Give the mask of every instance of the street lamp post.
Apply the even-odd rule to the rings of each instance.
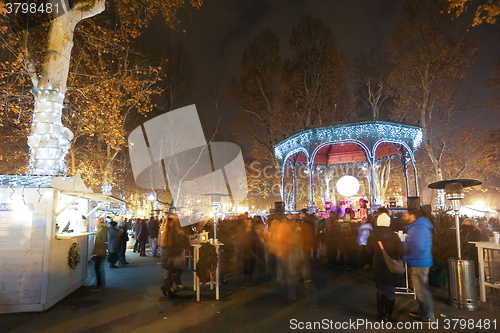
[[[151,210],[150,214],[151,216],[154,212],[153,213],[154,209],[153,203],[155,200],[155,196],[152,194],[151,193],[148,197],[149,200],[151,204]]]

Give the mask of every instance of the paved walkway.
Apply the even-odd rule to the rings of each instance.
[[[44,313],[31,313],[0,315],[0,332],[45,332],[49,333],[92,332],[251,332],[290,332],[295,327],[299,328],[300,322],[320,322],[326,327],[344,326],[343,332],[371,331],[384,332],[389,330],[377,329],[375,310],[375,285],[369,280],[370,270],[357,270],[347,271],[321,264],[314,265],[314,275],[320,303],[318,307],[312,308],[302,299],[290,305],[278,282],[258,280],[246,281],[239,275],[227,276],[228,284],[221,287],[221,301],[215,301],[215,291],[206,286],[202,286],[202,302],[195,302],[195,294],[192,290],[180,291],[178,299],[168,300],[162,295],[160,289],[163,279],[163,271],[159,266],[160,258],[142,257],[129,250],[127,254],[130,265],[116,269],[106,268],[105,276],[107,287],[99,292],[90,292],[94,279],[89,273],[88,286],[81,288]],[[488,302],[481,305],[481,311],[471,312],[455,309],[446,304],[448,293],[447,288],[433,289],[439,331],[445,331],[448,323],[450,329],[457,324],[453,331],[468,332],[500,332],[500,290],[488,294]],[[397,331],[406,332],[419,331],[418,327],[413,327],[408,311],[417,309],[412,296],[402,295],[397,297],[395,314],[406,327]],[[183,281],[186,286],[192,287],[192,273],[184,271]],[[496,320],[496,331],[492,321],[489,328],[484,330],[485,319]],[[472,328],[471,323],[478,324],[480,319],[484,329]],[[469,321],[464,329],[460,329],[465,320]],[[317,325],[312,331],[322,331]],[[353,326],[356,322],[361,326]]]

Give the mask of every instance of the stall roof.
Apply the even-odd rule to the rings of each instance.
[[[74,191],[60,191],[61,195],[62,194],[78,197],[89,200],[94,201],[101,202],[105,202],[120,203],[127,204],[127,201],[113,196],[100,193],[86,193]]]

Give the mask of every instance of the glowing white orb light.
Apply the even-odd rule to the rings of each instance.
[[[337,183],[336,187],[338,192],[342,195],[346,197],[349,197],[354,195],[358,193],[360,187],[360,183],[359,182],[355,177],[351,176],[342,176]]]

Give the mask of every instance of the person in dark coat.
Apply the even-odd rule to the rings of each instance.
[[[121,265],[125,265],[130,264],[126,261],[125,252],[126,254],[127,243],[129,239],[126,223],[127,222],[121,221],[120,220],[119,230],[121,230],[120,241],[119,259],[118,262]]]
[[[108,261],[110,264],[110,268],[117,268],[116,263],[118,260],[118,255],[120,248],[120,234],[121,230],[117,229],[117,223],[113,221],[109,223],[110,227],[109,227],[107,232],[108,246]]]
[[[344,268],[350,269],[354,269],[354,264],[357,245],[358,224],[356,219],[353,218],[353,213],[350,208],[346,208],[345,214],[342,218],[338,220],[340,228],[340,239],[339,243],[340,249],[340,266]]]
[[[148,230],[151,241],[150,245],[151,247],[153,257],[157,257],[157,251],[158,241],[159,229],[160,227],[158,219],[155,217],[156,218],[152,218],[148,224]]]
[[[254,229],[253,223],[251,219],[247,219],[243,221],[244,225],[238,236],[238,242],[239,256],[243,266],[243,272],[246,277],[251,277],[255,266],[256,258],[256,250],[258,243],[258,237]]]
[[[377,286],[377,314],[379,319],[393,323],[397,322],[396,318],[392,317],[395,301],[395,297],[396,285],[402,277],[402,276],[391,273],[386,264],[379,242],[380,241],[389,256],[394,259],[398,259],[405,255],[405,249],[398,235],[390,229],[390,213],[387,208],[379,208],[375,223],[376,225],[368,238],[366,249],[368,253],[373,254],[372,271],[372,278],[375,282]]]
[[[467,246],[470,255],[475,264],[475,273],[477,279],[479,276],[479,272],[478,255],[475,244],[470,242],[483,241],[484,239],[481,230],[477,227],[476,222],[472,219],[465,219],[460,229],[461,234],[463,235],[467,242],[466,246]]]
[[[141,224],[141,226],[138,238],[139,240],[139,248],[141,258],[146,256],[145,252],[146,244],[148,241],[149,237],[149,233],[146,219],[142,219]]]
[[[332,211],[327,219],[323,223],[322,228],[322,232],[326,248],[328,263],[332,265],[337,263],[338,250],[339,246],[340,236],[340,226],[338,222],[338,216],[336,212]]]
[[[311,251],[314,258],[316,258],[317,252],[317,248],[316,229],[316,225],[315,221],[318,219],[313,215],[307,214],[307,209],[302,209],[299,214],[299,219],[297,220],[297,224],[301,233],[303,247],[306,257],[310,262],[311,258]]]
[[[139,237],[141,226],[141,219],[137,218],[133,226],[134,233],[135,239],[133,247],[133,253],[139,252],[139,246],[140,244]]]

